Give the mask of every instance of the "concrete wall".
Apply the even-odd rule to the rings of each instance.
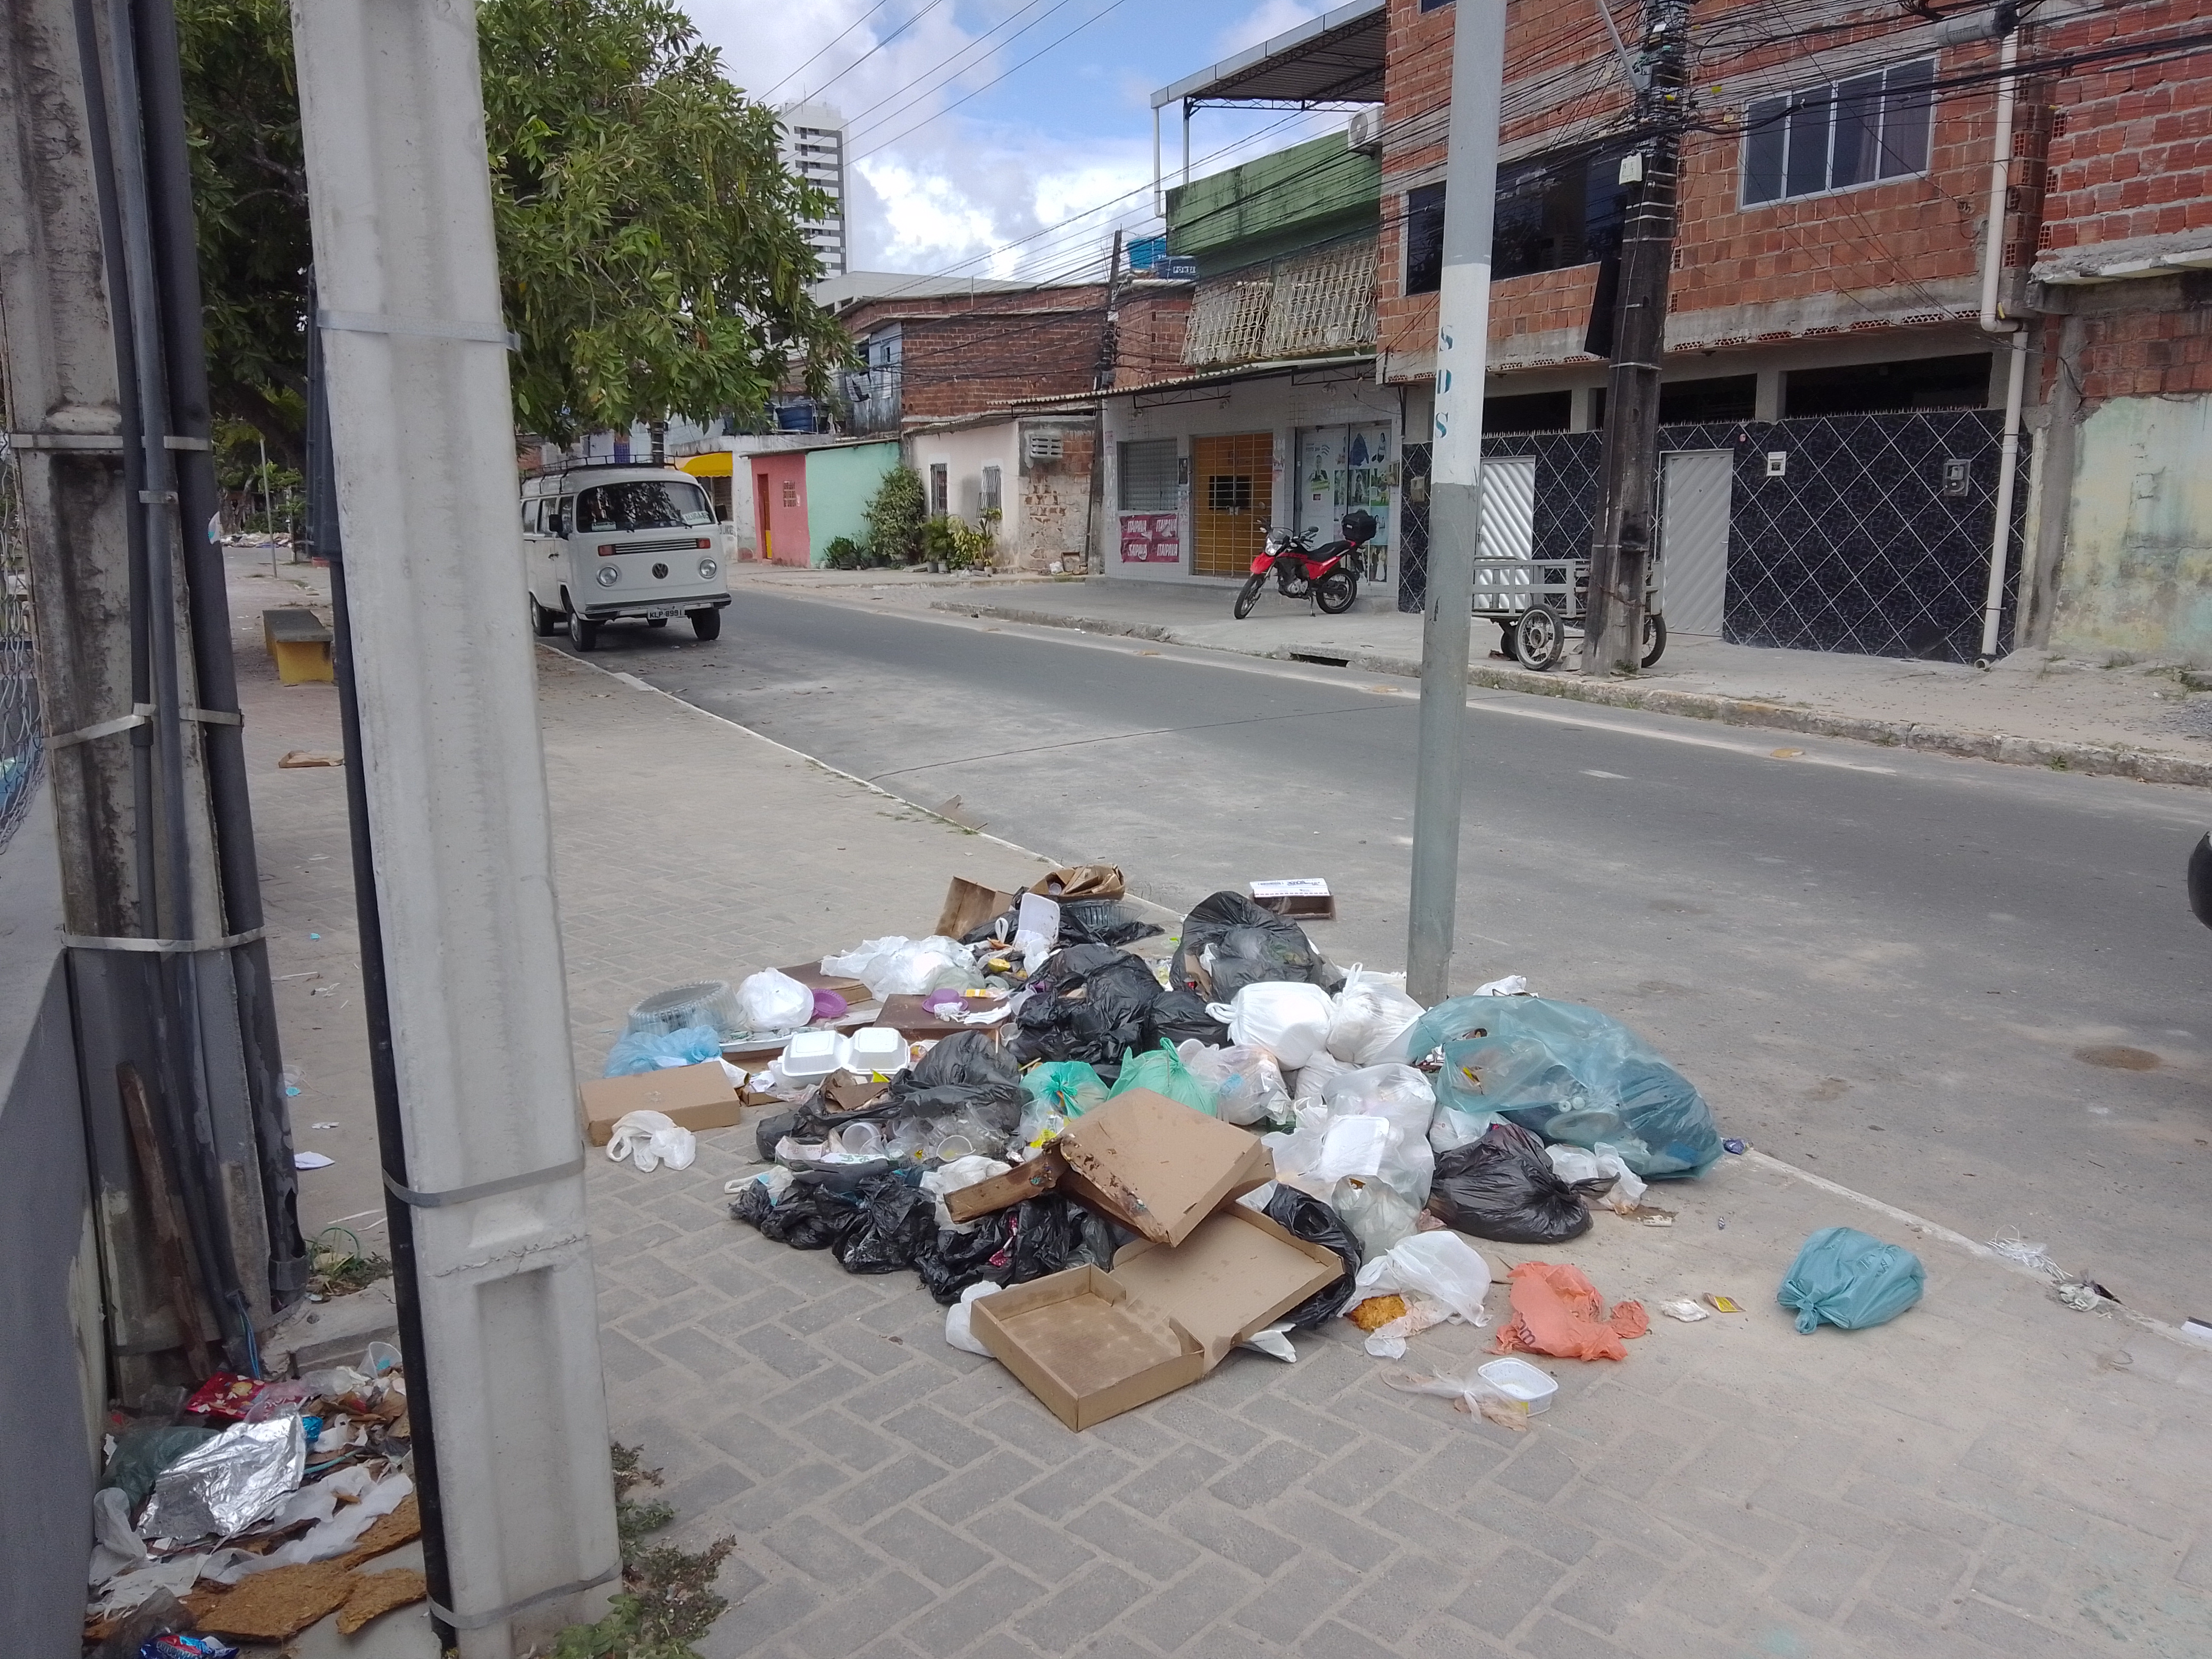
[[[78,1650],[105,1392],[100,1301],[70,1001],[60,945],[61,911],[51,806],[43,794],[0,856],[0,1599],[9,1650],[27,1655],[72,1655]]]
[[[1001,511],[1000,542],[1003,547],[1014,526],[1014,501],[1018,474],[1018,439],[1016,422],[1009,420],[952,430],[915,433],[908,441],[911,465],[921,478],[933,514],[936,503],[929,495],[932,465],[942,464],[947,467],[947,510],[975,526],[978,523],[982,467],[993,464],[1000,468]]]
[[[1338,380],[1299,381],[1282,375],[1205,387],[1202,398],[1185,392],[1168,395],[1178,400],[1150,404],[1142,394],[1116,394],[1103,400],[1106,453],[1101,544],[1107,577],[1138,580],[1192,580],[1193,523],[1188,483],[1179,508],[1181,557],[1175,562],[1125,560],[1118,477],[1120,442],[1174,437],[1187,465],[1194,436],[1266,432],[1273,434],[1274,451],[1273,516],[1290,524],[1296,434],[1301,428],[1372,422],[1389,425],[1394,458],[1401,441],[1399,388],[1376,385],[1364,366]],[[1375,514],[1382,526],[1376,542],[1386,549],[1394,546],[1401,490],[1394,487],[1390,507]]]
[[[782,565],[806,566],[811,562],[806,484],[806,457],[804,453],[786,451],[737,457],[736,465],[747,467],[753,481],[753,525],[756,547],[772,562]],[[767,481],[768,495],[764,501],[759,492],[763,477]]]
[[[2051,645],[2070,654],[2125,653],[2137,659],[2172,659],[2212,666],[2212,395],[2199,393],[2158,398],[2116,397],[2096,408],[2081,423],[2069,510],[2068,544],[2061,568]]]
[[[830,541],[842,536],[862,543],[866,531],[865,510],[884,477],[899,461],[900,444],[891,439],[884,442],[823,448],[808,452],[805,460],[805,495],[808,504],[808,538],[814,563],[821,563]]]

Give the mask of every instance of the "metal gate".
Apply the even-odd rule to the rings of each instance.
[[[1719,636],[1723,629],[1729,523],[1735,462],[1733,453],[1726,449],[1674,452],[1663,456],[1659,603],[1671,635]]]
[[[1242,577],[1265,542],[1260,526],[1273,518],[1273,438],[1270,433],[1193,438],[1192,449],[1194,541],[1192,574],[1203,576]]]

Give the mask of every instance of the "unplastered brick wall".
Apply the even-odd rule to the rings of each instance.
[[[2085,409],[2115,397],[2169,396],[2212,392],[2212,275],[2194,275],[2149,283],[2118,284],[2093,295],[2081,318],[2081,346],[2075,366]],[[2057,331],[2056,323],[2047,325],[2046,340]]]
[[[1091,527],[1091,484],[1096,448],[1096,428],[1090,422],[1025,421],[1019,483],[1021,493],[1019,544],[1015,550],[1017,568],[1041,571],[1068,560],[1083,562]],[[1060,452],[1057,458],[1032,456],[1027,437],[1031,431],[1058,436]]]
[[[1189,286],[1157,291],[1138,290],[1121,298],[1117,307],[1117,351],[1113,384],[1117,387],[1139,385],[1186,373],[1183,359],[1192,296]]]
[[[2156,52],[2157,61],[2100,69],[2085,65],[2053,78],[2040,250],[2045,264],[2069,263],[2065,256],[2176,239],[2212,245],[2212,46],[2192,51]],[[2105,3],[2038,30],[2032,38],[2037,57],[2051,57],[2135,46],[2151,52],[2166,38],[2203,34],[2207,12],[2201,0],[2106,0]]]
[[[969,314],[905,321],[902,344],[902,417],[909,421],[959,416],[997,409],[1022,398],[1087,395],[1095,384],[1104,324],[1102,289],[1098,307],[1072,310]]]

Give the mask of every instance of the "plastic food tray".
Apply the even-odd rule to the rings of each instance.
[[[1508,1357],[1488,1362],[1479,1368],[1479,1374],[1485,1381],[1512,1398],[1524,1401],[1531,1415],[1547,1411],[1559,1386],[1555,1379],[1535,1366],[1520,1358]]]
[[[824,1077],[849,1067],[850,1041],[835,1031],[810,1030],[794,1033],[781,1054],[781,1068],[785,1075],[794,1079]]]

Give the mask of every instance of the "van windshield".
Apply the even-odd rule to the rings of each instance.
[[[652,479],[611,483],[584,489],[577,495],[576,532],[628,532],[708,526],[714,522],[712,508],[702,489],[690,482]]]

